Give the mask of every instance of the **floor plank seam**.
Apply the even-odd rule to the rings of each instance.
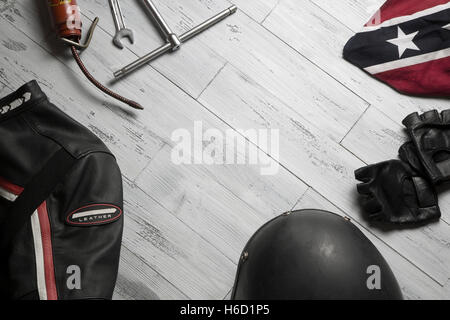
[[[157,152],[152,155],[152,159],[149,160],[140,171],[136,176],[134,179],[127,178],[128,180],[134,182],[132,183],[136,183],[136,182],[145,170],[150,166],[153,161],[168,144],[166,142],[162,141],[162,143],[160,147]]]
[[[343,146],[342,144],[345,139],[355,127],[366,113],[369,109],[371,107],[370,103],[367,107],[351,127],[340,141],[339,140],[339,145]]]
[[[339,146],[351,154],[357,159],[363,163],[364,165],[368,165],[368,163],[355,154],[355,153],[343,145],[339,144]],[[355,170],[357,169],[356,167]]]
[[[277,3],[275,5],[263,19],[263,20],[259,22],[255,20],[254,21],[262,25],[266,20],[273,12],[279,5],[281,1],[282,0],[277,0]]]
[[[230,62],[226,61],[221,68],[217,71],[213,77],[201,91],[199,95],[197,96],[196,100],[198,101],[203,94],[210,86],[223,70],[228,64]]]
[[[310,3],[319,9],[333,19],[342,26],[346,28],[349,31],[353,33],[354,33],[358,32],[354,30],[349,27],[334,16],[329,12],[323,8],[313,1],[311,0],[309,0]],[[362,26],[361,27],[362,29]]]
[[[228,296],[229,295],[230,295],[232,290],[234,289],[232,287],[228,292],[222,299],[223,300],[225,300]]]
[[[294,205],[290,210],[290,211],[294,211],[295,209],[301,201],[305,196],[309,190],[314,190],[310,187],[308,187],[298,199]]]
[[[385,116],[389,119],[395,123],[398,123],[398,121],[396,121],[396,120],[392,118],[392,116],[388,114],[383,110],[379,108],[376,106],[373,107],[376,109]],[[402,116],[405,117],[408,115],[406,114],[404,115]],[[405,131],[404,132],[405,134]]]

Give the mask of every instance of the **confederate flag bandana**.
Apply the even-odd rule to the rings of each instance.
[[[413,95],[444,96],[450,97],[450,0],[388,0],[374,16],[364,27],[362,31],[351,38],[344,48],[344,58],[355,65],[401,92]]]

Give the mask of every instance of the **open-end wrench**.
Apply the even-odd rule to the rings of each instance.
[[[126,28],[123,16],[119,2],[119,0],[108,0],[111,8],[116,29],[116,33],[113,39],[113,42],[118,48],[123,49],[123,45],[120,38],[127,37],[133,45],[134,41],[134,32],[130,29]]]

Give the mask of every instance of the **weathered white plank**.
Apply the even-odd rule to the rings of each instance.
[[[357,32],[362,29],[363,25],[369,21],[386,0],[338,0],[340,1],[332,0],[310,0],[318,6],[325,10],[329,15],[334,17],[339,20],[343,24],[355,32]]]
[[[409,299],[449,299],[450,295],[450,290],[446,290],[420,270],[409,261],[400,255],[390,247],[388,243],[383,242],[372,234],[371,230],[368,230],[357,222],[353,222],[368,238],[377,248],[389,264],[397,279],[403,292],[404,298]],[[296,206],[296,210],[312,208],[326,210],[343,216],[347,215],[341,211],[324,198],[318,193],[312,189],[309,189]]]
[[[267,16],[280,1],[281,0],[259,0],[255,1],[243,0],[229,0],[229,2],[237,6],[241,10],[243,11],[251,17],[258,22],[262,22]]]
[[[117,282],[113,299],[118,300],[147,300],[188,299],[185,295],[177,289],[168,281],[154,270],[145,262],[136,256],[133,252],[134,248],[128,249],[127,247],[123,246],[121,250],[121,260]]]
[[[243,247],[255,230],[272,217],[293,207],[298,197],[306,191],[306,186],[299,180],[282,168],[276,176],[261,176],[258,166],[240,165],[215,165],[211,166],[193,165],[177,165],[171,162],[171,148],[164,148],[145,170],[136,182],[145,192],[178,218],[200,234],[233,261],[237,262]],[[219,123],[205,123],[205,130],[209,128],[216,128],[223,130]]]
[[[232,288],[226,296],[225,296],[223,300],[230,300],[231,298],[232,290]]]
[[[187,227],[160,205],[150,198],[135,185],[124,180],[125,208],[125,227],[123,239],[123,245],[130,250],[155,271],[173,284],[190,299],[220,299],[226,295],[233,282],[236,265],[191,229]]]
[[[199,99],[203,104],[234,127],[279,128],[281,137],[280,146],[281,151],[280,158],[283,165],[349,215],[363,224],[367,223],[361,217],[362,212],[357,200],[356,185],[353,171],[365,164],[339,145],[323,135],[322,131],[315,128],[302,116],[295,113],[283,103],[263,89],[250,78],[228,65],[224,69],[203,94]],[[421,229],[409,229],[386,232],[373,228],[373,232],[427,273],[441,283],[448,279],[450,262],[450,239],[449,226],[443,222],[429,225]],[[240,117],[233,117],[237,113]]]
[[[370,164],[398,158],[398,150],[403,143],[409,139],[404,131],[404,127],[394,122],[377,109],[371,106],[350,132],[342,142],[345,147],[365,162]],[[442,216],[442,220],[448,223],[450,222],[450,194],[447,187],[443,186],[438,189],[439,200]]]
[[[448,100],[412,97],[400,94],[386,85],[372,78],[367,74],[343,59],[342,54],[345,43],[355,34],[333,18],[308,0],[283,0],[264,22],[264,26],[317,65],[327,72],[341,83],[399,123],[408,113],[434,108],[445,109],[449,107]],[[354,12],[349,11],[347,19],[352,20]],[[337,4],[346,1],[332,1]]]
[[[360,159],[369,164],[388,160],[398,158],[398,149],[403,143],[409,140],[403,126],[393,121],[375,107],[370,107],[343,140],[341,144],[349,150],[357,155]]]

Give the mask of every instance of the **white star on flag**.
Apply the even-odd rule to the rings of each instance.
[[[404,53],[407,49],[417,50],[421,51],[413,41],[415,37],[419,32],[419,31],[412,33],[406,35],[400,27],[398,27],[398,37],[387,41],[388,42],[397,46],[398,47],[399,55],[400,59]]]
[[[447,25],[442,28],[450,30],[450,24]]]

